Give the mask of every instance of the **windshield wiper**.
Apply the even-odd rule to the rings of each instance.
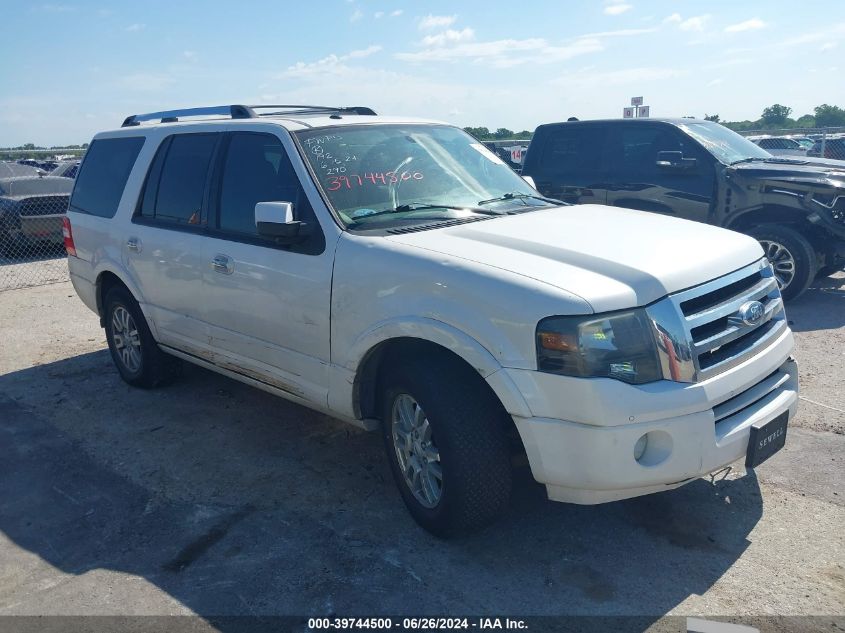
[[[367,214],[355,219],[364,219],[386,214],[403,213],[420,210],[440,209],[457,210],[467,210],[475,213],[487,215],[504,215],[504,213],[482,208],[455,205],[441,204],[415,203],[407,203],[391,208]]]
[[[567,205],[563,201],[530,194],[527,194],[511,192],[498,197],[484,200],[478,202],[479,206],[496,202],[512,200],[533,199],[542,201],[557,205]]]

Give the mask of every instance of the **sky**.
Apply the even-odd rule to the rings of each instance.
[[[0,147],[24,144],[55,145],[87,142],[95,132],[116,127],[128,114],[201,105],[279,103],[370,106],[380,113],[439,119],[463,126],[505,127],[517,131],[574,116],[582,119],[620,117],[633,96],[643,96],[653,116],[697,116],[717,113],[725,120],[757,119],[763,108],[776,102],[792,107],[797,117],[823,102],[845,107],[845,0],[707,0],[482,0],[320,0],[305,2],[233,0],[116,2],[65,0],[53,2],[2,0],[0,39]]]

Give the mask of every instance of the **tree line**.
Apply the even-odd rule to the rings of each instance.
[[[487,127],[465,127],[464,130],[479,140],[485,141],[508,140],[518,139],[521,140],[530,140],[533,134],[531,131],[525,130],[519,132],[515,132],[506,128],[499,128],[494,131],[489,130]]]
[[[796,118],[791,117],[793,111],[791,107],[776,103],[764,109],[759,119],[753,121],[749,120],[741,121],[721,121],[719,114],[705,115],[706,120],[718,122],[735,131],[740,131],[774,129],[844,127],[845,127],[845,109],[833,105],[825,104],[815,107],[812,114],[805,114]]]

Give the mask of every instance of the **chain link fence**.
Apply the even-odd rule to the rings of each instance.
[[[20,161],[0,161],[0,292],[8,290],[64,281],[68,279],[67,260],[63,245],[62,220],[66,212],[79,160],[45,161],[26,160]]]
[[[753,130],[739,132],[744,136],[776,156],[803,156],[809,158],[824,158],[845,161],[845,128],[791,128],[793,129]]]

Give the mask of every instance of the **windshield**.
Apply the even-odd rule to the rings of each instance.
[[[720,124],[714,123],[692,123],[680,123],[679,127],[693,137],[721,162],[728,164],[747,159],[768,159],[773,158],[771,154],[757,145]]]
[[[551,205],[547,201],[518,197],[540,195],[498,157],[464,131],[451,126],[413,124],[409,125],[378,125],[340,126],[327,130],[307,130],[296,133],[301,147],[332,207],[343,222],[350,228],[382,228],[390,224],[470,217],[485,210],[504,213],[516,208],[524,210]]]

